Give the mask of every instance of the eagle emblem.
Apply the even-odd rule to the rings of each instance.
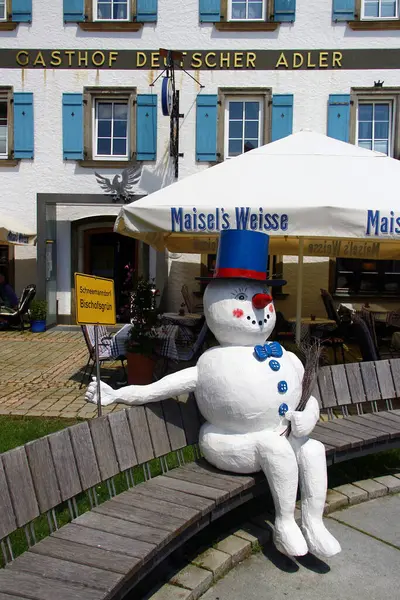
[[[95,172],[96,179],[100,186],[107,194],[111,195],[114,203],[120,202],[127,203],[132,201],[132,196],[134,192],[134,188],[138,183],[140,179],[142,169],[141,165],[136,165],[123,170],[121,174],[116,174],[112,180]]]

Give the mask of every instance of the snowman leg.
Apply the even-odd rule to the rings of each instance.
[[[298,468],[296,457],[290,444],[286,437],[282,437],[278,433],[267,431],[259,434],[257,449],[261,467],[267,478],[274,502],[276,515],[274,527],[274,542],[279,551],[289,556],[300,556],[308,553],[307,545],[302,533],[295,520],[294,515],[298,481]]]
[[[310,552],[324,558],[332,556],[341,551],[341,546],[326,528],[323,522],[323,512],[326,498],[327,486],[327,473],[325,449],[321,442],[306,437],[302,438],[296,438],[291,435],[289,439],[298,460],[301,495],[302,527]]]

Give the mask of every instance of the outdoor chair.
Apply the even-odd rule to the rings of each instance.
[[[109,334],[105,326],[100,326],[99,324],[98,329],[99,355],[100,369],[103,362],[120,360],[124,375],[124,379],[127,380],[127,377],[124,362],[126,359],[125,355],[120,354],[117,343],[115,342],[114,335]],[[84,380],[87,374],[89,368],[90,362],[92,362],[88,379],[89,383],[93,372],[96,360],[95,347],[95,325],[82,325],[81,327],[83,334],[89,353],[89,357],[82,376],[81,381],[80,388],[82,388],[84,384]]]
[[[189,313],[203,312],[203,304],[195,304],[192,300],[191,295],[188,288],[186,284],[184,284],[181,289],[181,293],[185,304]]]
[[[379,353],[367,324],[363,318],[354,314],[352,324],[352,332],[356,342],[359,347],[363,361],[375,361],[380,360]]]
[[[30,284],[25,287],[22,293],[17,307],[14,311],[10,312],[9,310],[5,311],[0,310],[0,318],[7,321],[11,327],[14,326],[19,327],[23,332],[26,327],[25,326],[24,317],[29,315],[29,309],[32,302],[36,294],[36,287],[34,284]]]
[[[336,325],[322,325],[315,328],[315,338],[318,338],[322,346],[332,348],[333,351],[335,364],[337,364],[337,350],[340,350],[344,364],[346,362],[344,349],[345,339],[349,334],[350,321],[347,317],[347,315],[340,315],[335,305],[331,294],[326,290],[321,288],[320,291],[328,319],[335,321]]]
[[[270,338],[279,342],[284,346],[285,342],[295,343],[295,333],[292,324],[287,321],[281,311],[276,311],[276,322],[273,334]]]
[[[176,360],[165,356],[162,368],[162,372],[157,376],[160,378],[164,376],[168,373],[176,371],[189,366],[194,366],[203,352],[205,348],[207,337],[210,332],[205,321],[193,344],[189,346],[184,340],[180,344],[178,339],[176,342],[176,346],[178,357]]]

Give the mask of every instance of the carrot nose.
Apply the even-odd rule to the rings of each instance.
[[[271,295],[264,293],[257,293],[259,294],[255,294],[252,298],[252,303],[255,309],[264,309],[268,304],[272,302],[272,298]]]

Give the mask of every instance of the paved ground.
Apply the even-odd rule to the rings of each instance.
[[[230,572],[212,588],[202,596],[202,600],[282,600],[290,598],[298,600],[339,600],[346,598],[361,598],[365,600],[382,600],[399,598],[400,572],[398,568],[400,557],[400,529],[399,525],[400,503],[400,494],[377,499],[333,513],[326,520],[327,526],[342,544],[342,553],[326,561],[318,560],[310,555],[295,561],[287,558],[277,552],[270,543],[266,545],[264,552],[253,555]]]
[[[34,334],[28,331],[22,333],[18,331],[0,331],[0,414],[27,415],[31,416],[76,417],[90,418],[96,415],[96,406],[84,401],[85,387],[79,390],[80,380],[88,357],[88,353],[81,331],[75,328],[67,331],[63,328],[54,328],[44,333]],[[102,377],[105,381],[123,378],[119,363],[111,363],[102,369]],[[121,408],[121,404],[102,409],[104,414]]]

